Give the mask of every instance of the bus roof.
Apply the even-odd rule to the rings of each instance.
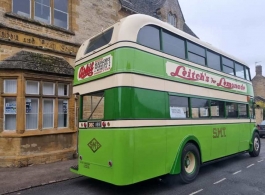
[[[139,32],[142,27],[149,25],[153,25],[158,26],[167,30],[184,38],[204,47],[220,54],[247,66],[248,66],[246,63],[239,59],[220,50],[208,43],[201,40],[182,31],[167,23],[153,17],[147,15],[141,14],[134,14],[121,19],[120,21],[113,25],[103,31],[104,32],[111,28],[114,28],[113,34],[111,39],[110,44],[112,44],[116,42],[125,41],[137,42],[137,37]],[[85,41],[81,46],[77,54],[76,61],[84,57],[84,52],[88,45],[90,40],[99,35],[103,33],[102,32],[98,34]],[[85,55],[89,55],[89,52],[88,54]]]

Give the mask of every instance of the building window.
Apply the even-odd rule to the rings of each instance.
[[[58,101],[58,128],[67,127],[68,125],[68,100],[64,100],[60,99]]]
[[[68,0],[13,0],[13,13],[36,20],[37,20],[44,23],[53,25],[66,29],[70,28],[69,27],[69,23],[68,4]],[[33,9],[31,9],[31,6],[33,6]]]
[[[52,99],[43,99],[43,126],[44,130],[46,128],[53,128],[54,126],[54,100]]]
[[[16,130],[16,99],[16,98],[11,97],[13,98],[4,98],[4,130]]]
[[[29,17],[29,18],[31,17],[30,12],[31,4],[31,0],[13,0],[13,13],[15,13],[22,16]]]
[[[26,98],[26,130],[31,130],[38,129],[38,117],[39,103],[39,99],[35,98]]]
[[[26,81],[26,94],[34,94],[38,95],[39,93],[39,82],[37,81]]]
[[[16,94],[17,92],[17,80],[13,79],[15,80],[10,79],[6,79],[5,81],[4,79],[4,93],[11,94]]]
[[[176,27],[176,16],[173,14],[169,13],[168,16],[168,23],[175,27]]]
[[[44,82],[43,85],[43,95],[55,95],[55,84],[50,82]]]
[[[58,86],[58,96],[68,96],[69,86],[69,85],[61,83],[59,83]]]

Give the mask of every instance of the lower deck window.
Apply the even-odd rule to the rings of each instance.
[[[214,117],[225,117],[225,103],[223,101],[211,100],[211,116]]]
[[[173,118],[189,118],[189,106],[188,99],[187,97],[171,96],[170,97],[170,117]]]
[[[238,117],[238,108],[236,103],[227,102],[226,105],[226,116],[229,118]]]
[[[205,117],[209,117],[209,100],[196,98],[191,98],[191,104],[192,114],[192,118],[198,118]]]

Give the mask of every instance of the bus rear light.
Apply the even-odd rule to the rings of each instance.
[[[106,127],[106,124],[103,120],[102,125],[104,127]]]
[[[87,127],[87,123],[84,123],[84,127],[86,128]]]
[[[110,126],[110,123],[108,121],[107,126]]]

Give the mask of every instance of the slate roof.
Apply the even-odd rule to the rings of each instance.
[[[157,10],[163,6],[166,0],[120,0],[120,2],[123,8],[127,9],[133,12],[138,13],[149,15],[154,17],[159,18],[156,13]],[[193,31],[189,28],[187,24],[185,23],[183,27],[183,31],[197,38],[198,38]],[[184,21],[184,14],[183,16],[182,11],[180,8]],[[180,6],[179,3],[178,5]],[[178,4],[178,1],[177,2]]]
[[[186,23],[184,23],[183,30],[185,32],[197,38],[200,38],[198,37],[197,36],[189,27]]]
[[[161,8],[165,2],[167,0],[120,0],[122,7],[126,8],[137,13],[140,13],[148,15],[155,17],[156,17],[155,13],[157,9]]]
[[[6,59],[0,62],[0,70],[3,69],[19,69],[33,71],[37,72],[55,74],[60,75],[73,76],[74,74],[74,69],[67,61],[60,57],[53,56],[45,54],[37,53],[23,50]]]

